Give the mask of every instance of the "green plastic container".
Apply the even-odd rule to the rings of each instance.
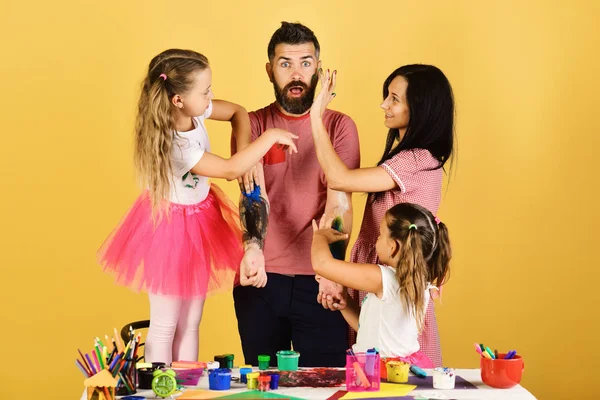
[[[279,371],[296,371],[298,368],[298,364],[300,353],[295,351],[285,350],[281,350],[276,353],[277,357],[277,363]]]
[[[270,356],[268,355],[263,355],[258,355],[258,364],[259,370],[267,370],[269,367],[270,360]]]
[[[232,369],[234,365],[234,355],[232,354],[225,354],[224,356],[227,362],[227,366],[226,368]]]

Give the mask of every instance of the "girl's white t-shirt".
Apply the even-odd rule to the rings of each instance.
[[[359,318],[359,326],[356,344],[353,347],[354,352],[363,352],[374,347],[378,349],[382,357],[406,357],[420,350],[418,339],[419,333],[415,316],[406,312],[402,305],[400,297],[400,289],[395,269],[389,266],[378,265],[381,269],[383,290],[381,299],[375,293],[368,293],[363,301]],[[425,289],[425,301],[424,312],[430,299],[429,291]],[[428,285],[427,289],[434,288]]]
[[[212,112],[212,102],[210,102],[206,112],[201,116],[193,118],[194,129],[187,132],[177,132],[174,136],[171,158],[172,172],[173,173],[170,194],[170,200],[172,203],[185,204],[195,204],[205,200],[209,193],[210,185],[207,177],[193,174],[191,170],[200,160],[206,151],[210,152],[210,145],[208,136],[204,121],[209,118]]]

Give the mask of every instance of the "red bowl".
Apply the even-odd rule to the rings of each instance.
[[[498,359],[494,359],[494,360],[482,357],[480,361],[481,373],[482,381],[488,386],[496,388],[510,388],[515,386],[520,383],[524,368],[524,363],[522,358],[518,355],[511,359],[504,359],[505,354],[500,353]]]

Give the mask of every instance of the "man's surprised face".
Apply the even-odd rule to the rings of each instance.
[[[318,65],[314,44],[311,42],[297,45],[283,44],[278,44],[275,48],[275,56],[269,64],[270,70],[269,75],[274,87],[275,96],[278,103],[287,113],[300,115],[306,113],[310,108],[313,101],[317,83],[317,77],[316,73]]]

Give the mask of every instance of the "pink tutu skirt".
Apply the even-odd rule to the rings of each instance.
[[[202,297],[227,285],[232,285],[234,275],[238,271],[243,254],[238,212],[233,204],[217,186],[212,184],[207,199],[195,205],[170,204],[170,216],[165,216],[154,225],[151,214],[151,205],[147,192],[141,195],[128,213],[98,251],[98,258],[105,271],[115,274],[117,282],[138,291],[143,290],[154,294],[171,295],[185,298]]]
[[[434,364],[428,356],[422,351],[418,351],[406,357],[399,357],[400,360],[404,362],[409,363],[412,365],[416,365],[421,368],[435,368]]]
[[[420,350],[410,355],[405,357],[381,357],[381,370],[385,371],[387,361],[400,361],[411,364],[411,365],[415,365],[421,368],[434,368],[435,366],[434,364],[425,353]],[[388,373],[385,373],[386,378]]]

